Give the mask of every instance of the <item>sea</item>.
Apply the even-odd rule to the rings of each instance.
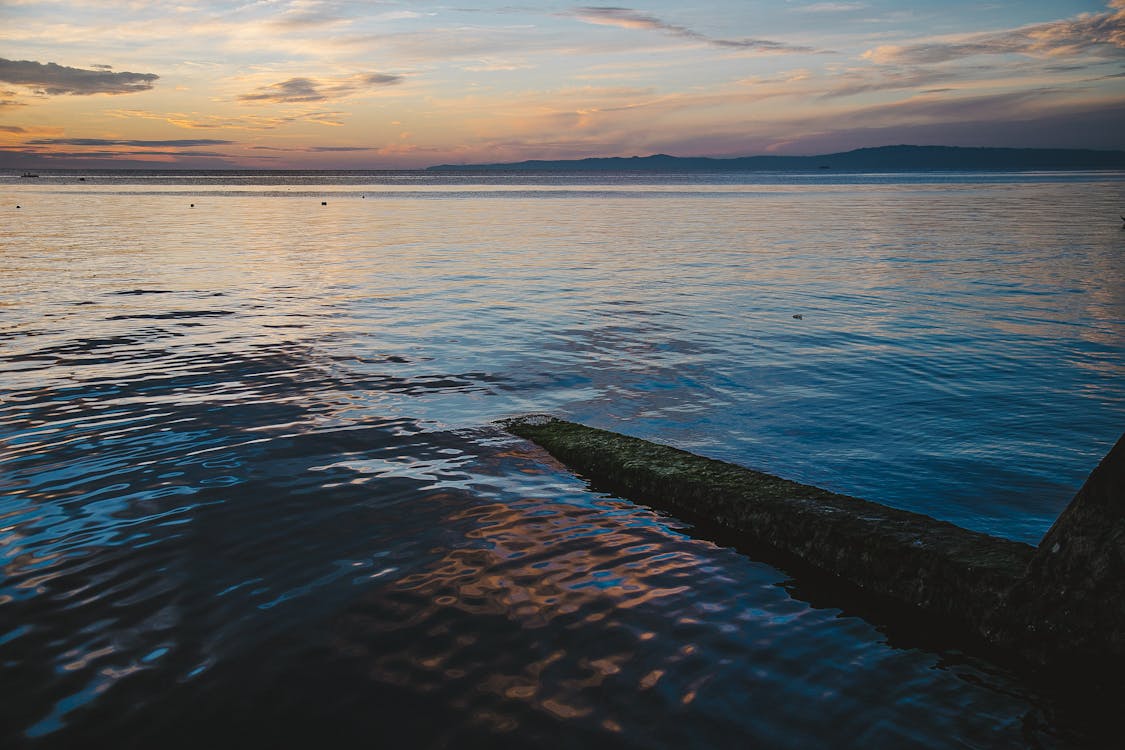
[[[540,412],[636,436],[1035,545],[1125,427],[1125,173],[675,173],[48,171],[0,171],[0,747],[166,747],[641,748],[1096,748],[1117,716],[952,637],[900,619],[761,559],[741,539],[594,488],[536,447],[501,431],[497,419]]]

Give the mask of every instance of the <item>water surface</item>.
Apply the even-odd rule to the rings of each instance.
[[[1050,695],[983,659],[926,642],[805,587],[709,533],[635,504],[593,492],[537,451],[490,426],[501,416],[544,410],[1034,544],[1125,425],[1125,236],[1117,218],[1125,193],[1121,175],[558,175],[58,173],[33,181],[0,176],[0,557],[0,646],[8,743],[63,745],[78,738],[134,746],[237,732],[257,741],[396,740],[412,745],[980,747],[1081,746],[1084,731]]]

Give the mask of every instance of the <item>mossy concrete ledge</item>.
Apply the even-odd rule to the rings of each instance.
[[[1041,666],[1125,663],[1125,499],[1121,488],[1125,469],[1125,436],[1102,462],[1039,548],[971,531],[940,520],[813,487],[655,443],[543,415],[533,415],[500,421],[506,431],[539,444],[565,465],[601,488],[627,498],[722,524],[826,574],[956,624]]]

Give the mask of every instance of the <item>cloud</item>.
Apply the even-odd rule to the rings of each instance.
[[[257,131],[273,130],[297,122],[306,122],[329,126],[341,126],[345,113],[336,111],[320,111],[292,113],[281,116],[266,117],[253,115],[226,116],[194,112],[186,113],[159,113],[142,110],[123,109],[106,111],[108,115],[124,119],[141,118],[161,121],[185,129],[201,129],[206,130],[229,129]]]
[[[159,156],[168,156],[182,158],[193,158],[216,157],[229,158],[231,154],[207,151],[188,151],[143,150],[124,149],[120,150],[86,151],[76,152],[59,152],[57,156],[64,156],[70,158],[94,158],[128,156],[140,156],[144,157]],[[55,152],[41,152],[37,155],[55,157]]]
[[[873,92],[923,88],[929,86],[936,86],[957,80],[958,76],[947,71],[918,68],[912,68],[904,70],[880,70],[872,76],[865,71],[852,71],[838,76],[832,83],[832,87],[820,95],[825,98],[844,97]]]
[[[802,123],[806,130],[794,129],[790,142],[783,149],[789,153],[823,153],[867,146],[878,146],[894,142],[971,146],[1125,149],[1125,139],[1117,126],[1125,115],[1125,103],[1105,104],[1078,103],[1037,112],[1026,109],[1006,115],[996,113],[1004,104],[1003,100],[985,103],[977,114],[961,110],[962,117],[902,124],[874,119],[869,123],[851,122],[840,124],[830,122]]]
[[[296,0],[281,14],[270,23],[274,26],[284,29],[288,28],[305,30],[310,27],[333,25],[348,21],[333,4],[311,0]]]
[[[351,152],[374,151],[379,149],[375,147],[343,146],[313,146],[305,149],[306,151],[322,153],[329,152]]]
[[[864,53],[863,57],[877,63],[933,64],[956,60],[975,55],[1015,54],[1044,57],[1070,56],[1085,53],[1115,57],[1125,56],[1125,0],[1114,0],[1108,4],[1114,10],[1100,13],[1086,13],[1070,18],[1001,31],[967,35],[951,38],[940,38],[915,44],[879,46]]]
[[[612,6],[587,6],[574,9],[568,14],[586,23],[624,28],[657,31],[672,36],[722,47],[749,49],[773,52],[813,52],[813,48],[791,45],[771,40],[747,38],[739,39],[726,39],[711,37],[686,27],[665,21],[655,16],[634,9]]]
[[[526,63],[480,60],[474,64],[466,65],[461,69],[470,72],[497,72],[522,70],[537,67]]]
[[[1125,134],[1111,123],[1119,122],[1125,107],[1125,97],[1074,96],[1075,92],[1062,88],[1046,86],[1034,89],[960,96],[954,92],[920,95],[906,100],[850,109],[825,108],[800,118],[787,117],[757,124],[757,135],[771,137],[787,153],[813,153],[889,143],[939,143],[947,145],[1012,145],[1054,147],[1121,148],[1125,145]],[[747,128],[731,134],[732,141],[747,134]]]
[[[1037,117],[1054,109],[1065,106],[1065,97],[1069,92],[1063,88],[1045,86],[1033,89],[966,96],[921,96],[906,100],[859,109],[840,116],[841,121],[849,121],[859,126],[866,126],[873,122],[890,120],[902,123],[983,121]]]
[[[825,13],[848,12],[866,9],[869,6],[865,3],[853,2],[822,2],[798,7],[792,9],[793,12],[806,13]]]
[[[102,69],[91,70],[62,66],[52,62],[44,64],[34,61],[16,61],[0,58],[0,81],[27,87],[38,93],[52,96],[57,95],[127,94],[150,90],[159,76],[151,73],[113,72]]]
[[[377,73],[364,73],[341,79],[320,81],[304,77],[296,77],[277,83],[261,87],[256,92],[239,95],[238,100],[246,102],[295,103],[319,102],[344,97],[370,90],[397,84],[403,80],[403,76]]]
[[[207,151],[182,152],[174,151],[152,151],[124,149],[91,150],[81,151],[36,151],[16,148],[0,149],[0,163],[6,163],[10,168],[51,167],[64,167],[82,168],[98,166],[111,167],[150,167],[156,165],[163,167],[190,166],[197,168],[214,167],[231,167],[237,164],[231,160],[277,160],[277,156],[259,155],[238,155]]]
[[[240,95],[239,99],[243,101],[266,101],[280,103],[287,103],[323,101],[328,98],[319,88],[317,83],[308,78],[296,77],[260,88],[258,93]]]
[[[150,148],[192,148],[201,146],[228,145],[236,142],[228,140],[206,139],[152,140],[97,139],[90,138],[41,138],[28,141],[27,144],[39,145],[98,146],[96,147],[119,146]]]
[[[104,160],[141,161],[168,163],[182,162],[218,164],[217,160],[239,159],[240,155],[218,150],[214,147],[236,147],[240,145],[237,141],[221,139],[151,139],[70,137],[56,128],[30,128],[23,133],[5,136],[9,143],[8,148],[17,149],[29,159],[49,160],[53,164],[75,161],[91,164]]]

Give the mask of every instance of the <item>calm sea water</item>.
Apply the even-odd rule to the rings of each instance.
[[[239,736],[255,744],[400,743],[407,747],[1073,747],[1090,740],[1091,718],[1016,674],[811,588],[708,533],[645,507],[594,492],[532,446],[498,432],[492,420],[529,411],[558,414],[1034,544],[1125,426],[1125,176],[1119,174],[713,175],[439,175],[420,173],[58,173],[0,175],[0,745],[192,746]]]

